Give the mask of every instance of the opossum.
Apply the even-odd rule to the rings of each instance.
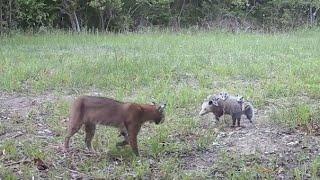
[[[244,111],[244,97],[240,95],[236,95],[236,96],[231,95],[226,92],[220,92],[218,98],[222,99],[224,101],[230,98],[233,99],[237,100],[237,101],[241,106],[242,111]]]
[[[239,103],[243,103],[244,101],[244,97],[240,95],[233,96],[226,92],[220,92],[218,97],[225,101],[226,100],[229,98],[231,98],[236,99]]]
[[[202,105],[202,108],[199,114],[201,116],[211,112],[215,115],[215,118],[218,122],[219,120],[219,118],[224,114],[223,111],[223,107],[214,105],[213,104],[214,101],[212,100],[205,100]]]
[[[229,98],[231,96],[226,92],[220,92],[218,97],[219,97],[223,100],[225,100]]]
[[[243,115],[244,113],[251,123],[254,116],[254,111],[253,107],[251,103],[246,101],[242,104],[237,101],[237,99],[233,98],[228,98],[224,100],[222,100],[220,95],[215,95],[208,101],[203,102],[201,111],[200,111],[199,115],[204,115],[210,112],[212,112],[215,116],[218,121],[220,117],[225,114],[228,114],[232,116],[232,120],[233,120],[232,126],[235,126],[236,120],[237,122],[237,126],[240,126],[240,121],[242,113]]]

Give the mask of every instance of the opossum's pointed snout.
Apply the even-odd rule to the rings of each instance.
[[[199,112],[199,116],[202,116],[206,114],[206,111],[202,110]]]

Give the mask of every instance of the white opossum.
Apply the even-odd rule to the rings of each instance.
[[[254,116],[254,109],[251,103],[246,101],[242,103],[238,103],[240,102],[235,98],[229,96],[224,100],[222,99],[220,94],[212,96],[210,100],[208,101],[203,102],[201,111],[200,111],[199,115],[203,115],[212,112],[215,116],[218,121],[220,117],[225,114],[228,114],[232,116],[233,122],[232,124],[234,127],[237,120],[237,125],[240,126],[241,115],[244,113],[251,123]]]
[[[224,101],[230,98],[233,99],[237,100],[238,103],[240,103],[242,111],[244,111],[244,97],[239,95],[234,96],[229,94],[226,92],[220,92],[218,97],[222,99]]]

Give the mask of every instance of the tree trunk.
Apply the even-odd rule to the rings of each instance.
[[[313,15],[312,10],[312,6],[310,3],[309,10],[309,14],[310,22],[310,26],[313,26]]]
[[[8,27],[10,31],[11,27],[12,15],[12,6],[11,8],[12,4],[11,1],[13,0],[9,0],[9,14]]]
[[[100,27],[101,31],[105,31],[106,29],[105,28],[105,24],[104,11],[102,10],[103,11],[99,10],[100,22]]]
[[[0,35],[2,35],[3,31],[2,25],[3,27],[3,22],[2,15],[3,17],[2,12],[3,2],[2,1],[4,0],[0,0]]]
[[[78,19],[75,11],[73,11],[73,14],[76,26],[76,31],[79,32],[80,32],[80,27]]]
[[[106,29],[107,32],[109,28],[109,25],[113,17],[112,10],[108,9],[107,13],[108,15],[108,21],[105,29]]]
[[[71,26],[73,31],[76,31],[77,28],[76,27],[75,21],[73,17],[73,15],[69,14],[68,15],[70,20]]]
[[[61,5],[63,6],[60,8],[61,12],[68,15],[70,20],[71,26],[74,32],[75,31],[80,32],[80,27],[78,19],[76,12],[77,7],[73,4],[71,0],[63,0]]]
[[[73,31],[80,32],[80,28],[77,16],[75,11],[71,12],[73,13],[68,13],[68,15],[70,19],[71,26],[73,30]]]
[[[316,25],[317,23],[317,13],[320,8],[317,8],[313,14],[313,21]]]

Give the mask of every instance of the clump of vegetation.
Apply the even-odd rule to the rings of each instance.
[[[309,132],[313,132],[313,128],[317,128],[314,130],[318,131],[319,126],[317,126],[320,122],[320,109],[317,107],[312,107],[312,106],[308,104],[303,103],[301,104],[293,105],[292,107],[284,108],[281,109],[273,112],[270,118],[271,118],[277,122],[279,122],[288,126],[295,127],[301,127],[309,131]],[[315,124],[316,126],[314,127]]]

